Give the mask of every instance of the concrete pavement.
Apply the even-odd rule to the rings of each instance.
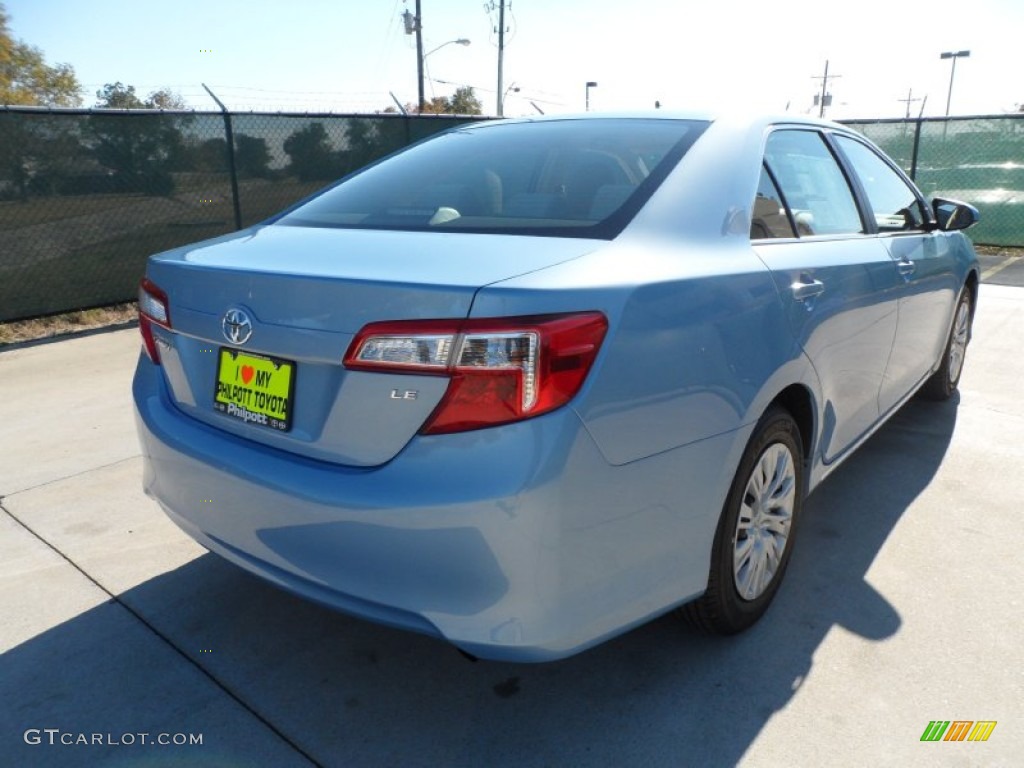
[[[1009,286],[1024,287],[1024,249],[1017,248],[1011,251],[1004,251],[997,254],[987,253],[979,253],[979,259],[981,264],[982,282]]]
[[[765,621],[739,638],[704,638],[670,615],[574,658],[538,667],[467,661],[440,642],[334,614],[262,584],[191,543],[141,492],[141,463],[132,420],[129,385],[139,345],[135,329],[0,352],[0,751],[0,765],[395,766],[805,766],[1016,766],[1024,749],[1024,669],[1020,498],[1024,498],[1024,356],[1024,288],[984,285],[958,402],[938,405],[913,401],[811,497],[786,583]],[[987,742],[920,742],[931,720],[994,720],[998,723]]]

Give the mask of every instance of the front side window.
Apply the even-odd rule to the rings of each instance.
[[[611,238],[623,228],[708,125],[703,121],[656,119],[597,119],[483,124],[462,127],[427,140],[352,176],[278,220],[277,224],[344,228],[496,233]]]
[[[871,149],[859,141],[843,136],[837,136],[836,141],[843,153],[847,157],[862,185],[871,207],[874,218],[880,232],[891,232],[923,229],[926,219],[918,196],[908,184],[881,158]]]
[[[803,130],[777,130],[768,137],[765,153],[765,162],[772,173],[790,209],[798,232],[802,235],[832,235],[864,233],[864,227],[852,192],[846,178],[823,138],[817,131]]]

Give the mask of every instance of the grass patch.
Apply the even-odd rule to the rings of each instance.
[[[19,254],[11,253],[0,259],[0,322],[43,315],[84,306],[99,306],[127,301],[134,297],[148,257],[155,253],[233,232],[234,219],[231,201],[220,196],[196,206],[188,206],[179,201],[169,201],[181,209],[179,214],[159,221],[139,221],[131,229],[110,234],[96,241],[96,222],[86,219],[65,219],[73,213],[59,198],[18,203],[0,203],[0,232],[5,225],[24,226],[46,219],[54,228],[54,246],[48,257],[34,262],[16,263]],[[241,186],[243,218],[247,225],[261,221],[322,186],[318,183],[245,181]],[[85,203],[94,213],[139,202],[140,198],[123,196],[78,197],[75,203]],[[88,244],[72,245],[74,233],[83,233]],[[83,214],[84,208],[75,208],[74,215]],[[66,222],[61,231],[62,215]]]
[[[1024,247],[999,246],[983,245],[975,245],[976,252],[981,255],[1011,257],[1019,257],[1024,256]]]
[[[216,222],[185,227],[166,223],[151,225],[86,246],[74,249],[56,258],[38,263],[0,269],[0,321],[42,315],[73,307],[109,305],[130,300],[135,295],[149,255],[175,247],[229,232],[231,228]]]
[[[135,301],[106,307],[90,309],[46,317],[8,323],[0,323],[0,349],[8,345],[23,342],[70,335],[78,332],[128,323],[136,320],[137,312]]]
[[[31,198],[25,202],[17,201],[0,202],[0,230],[11,230],[21,227],[36,225],[116,209],[146,198],[140,194],[113,194],[109,195],[58,196]]]

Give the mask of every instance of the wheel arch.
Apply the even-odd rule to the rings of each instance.
[[[801,384],[791,384],[777,394],[768,406],[778,405],[788,411],[796,423],[800,433],[805,465],[809,469],[813,453],[816,419],[814,402],[812,394],[808,388]],[[805,478],[810,475],[805,471]]]
[[[968,274],[965,281],[964,288],[970,293],[971,301],[971,320],[973,321],[977,305],[980,279],[977,270],[971,269]]]

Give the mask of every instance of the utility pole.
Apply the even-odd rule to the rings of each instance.
[[[421,115],[425,107],[424,80],[424,64],[422,30],[421,0],[416,0],[416,6],[415,27],[417,50],[418,84],[418,111]]]
[[[841,77],[841,75],[828,75],[829,61],[826,59],[823,77],[814,76],[812,79],[822,79],[822,87],[819,104],[819,118],[824,118],[826,101],[831,101],[831,96],[827,92],[828,80]]]
[[[417,54],[418,103],[418,112],[422,113],[425,105],[424,86],[424,63],[420,0],[416,0],[415,5],[416,12],[415,16],[407,10],[401,14],[403,21],[406,35],[416,34]]]
[[[908,89],[908,94],[907,98],[903,99],[897,99],[897,101],[901,102],[906,104],[906,110],[905,119],[909,121],[910,115],[910,109],[911,103],[921,101],[923,100],[919,98],[916,99],[912,97],[912,88]]]
[[[505,0],[498,0],[499,4],[498,37],[497,85],[497,117],[503,117],[503,111],[504,93],[503,84],[503,61],[504,41],[505,25],[504,21],[505,5]]]

